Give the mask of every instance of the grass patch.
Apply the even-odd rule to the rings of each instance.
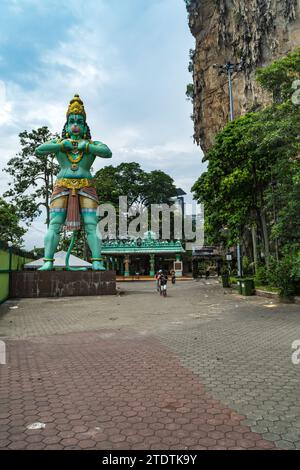
[[[271,292],[279,294],[280,290],[279,288],[269,285],[255,285],[255,288],[261,290],[269,292]]]
[[[255,278],[252,276],[248,276],[245,278],[250,279],[254,279],[255,288],[261,290],[274,293],[279,294],[280,290],[280,289],[271,285],[260,285],[255,282]],[[236,286],[238,278],[236,277],[230,277],[230,283]]]

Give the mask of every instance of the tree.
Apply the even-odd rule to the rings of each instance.
[[[270,250],[279,255],[278,249],[291,242],[300,248],[300,236],[297,212],[300,213],[299,187],[300,173],[299,163],[300,137],[300,106],[295,105],[293,98],[294,89],[291,84],[300,74],[300,48],[295,52],[258,72],[258,80],[265,89],[273,92],[275,99],[274,103],[261,111],[247,114],[230,123],[216,137],[215,145],[207,152],[208,169],[193,186],[194,197],[204,204],[206,217],[206,232],[212,242],[233,245],[242,235],[246,236],[248,227],[254,225],[258,226],[260,237],[263,243],[267,264],[269,264]],[[290,230],[288,235],[283,228],[288,226]]]
[[[10,188],[3,196],[11,198],[18,207],[18,211],[22,218],[30,223],[35,217],[41,213],[41,208],[45,206],[46,212],[46,222],[48,227],[50,219],[50,197],[53,190],[54,177],[58,172],[58,164],[54,163],[55,155],[50,155],[43,157],[35,156],[35,150],[40,144],[59,136],[52,135],[47,127],[42,127],[30,132],[26,131],[19,134],[21,150],[17,155],[9,160],[7,166],[4,170],[13,178],[13,182],[9,183]]]
[[[294,51],[263,69],[257,70],[257,79],[264,89],[272,93],[274,98],[274,104],[270,109],[269,120],[275,123],[275,132],[266,134],[265,139],[269,148],[269,155],[277,155],[272,164],[271,180],[265,194],[267,209],[272,216],[271,231],[271,238],[275,240],[277,256],[281,253],[295,253],[300,250],[300,225],[299,221],[300,205],[300,160],[299,156],[300,144],[299,134],[300,128],[300,50],[298,46]]]
[[[91,257],[91,253],[88,244],[86,240],[86,235],[83,226],[79,231],[76,236],[76,242],[72,250],[72,254],[80,258],[87,260]],[[71,239],[73,234],[64,232],[59,244],[57,251],[61,251],[62,250],[67,252],[71,243]]]
[[[300,66],[300,47],[299,47],[285,57],[282,58],[275,61],[267,67],[263,68],[257,70],[256,75],[257,80],[264,89],[272,94],[275,102],[282,103],[290,99],[294,93],[293,82],[299,78]]]
[[[21,247],[23,242],[22,238],[26,231],[23,227],[20,226],[20,217],[17,210],[16,206],[7,202],[2,198],[0,196],[0,240],[6,242],[12,242],[14,246]]]
[[[100,203],[109,203],[113,204],[118,216],[119,202],[119,196],[126,196],[129,214],[128,219],[129,223],[153,204],[172,204],[171,198],[176,196],[176,189],[173,179],[168,175],[162,171],[156,170],[149,172],[143,171],[138,163],[133,162],[131,163],[122,163],[116,167],[110,166],[104,167],[95,174],[96,187]],[[149,210],[148,217],[148,224],[150,221],[151,214]],[[171,216],[171,232],[172,230],[172,218]]]
[[[123,163],[115,167],[111,166],[107,166],[101,169],[96,173],[95,178],[97,192],[99,197],[100,203],[111,203],[117,208],[120,196],[127,196],[128,206],[137,208],[148,207],[152,204],[170,203],[170,199],[176,195],[176,189],[173,179],[168,175],[162,171],[158,170],[147,172],[141,169],[138,163],[133,162],[131,163]]]

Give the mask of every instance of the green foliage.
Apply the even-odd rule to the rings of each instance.
[[[267,67],[259,69],[256,74],[257,80],[264,89],[272,93],[276,102],[283,102],[291,98],[294,91],[292,87],[294,80],[299,79],[300,63],[300,47],[285,57],[275,61]]]
[[[10,189],[3,195],[14,201],[22,218],[30,222],[41,213],[41,207],[45,206],[47,214],[47,225],[49,222],[49,209],[50,197],[53,190],[53,180],[58,171],[58,166],[54,161],[55,156],[53,155],[42,157],[35,155],[35,150],[40,144],[59,136],[52,135],[47,127],[42,127],[30,132],[26,131],[19,133],[21,149],[17,155],[9,160],[5,171],[14,179],[9,183]]]
[[[300,279],[300,255],[297,256],[293,255],[286,255],[280,261],[273,260],[270,267],[268,271],[268,279],[271,284],[279,288],[279,295],[282,297],[289,297],[295,295],[297,292],[297,283]]]
[[[76,242],[73,248],[72,253],[73,255],[78,257],[82,259],[88,260],[91,256],[91,253],[86,239],[86,235],[83,226],[77,234],[76,241]],[[60,241],[58,246],[57,251],[61,251],[62,250],[67,252],[69,248],[71,242],[72,234],[70,233],[64,233],[64,234]]]
[[[300,163],[300,159],[296,157],[288,160],[283,158],[279,164],[274,167],[273,176],[273,183],[266,193],[266,198],[268,206],[274,213],[274,223],[271,230],[271,239],[279,239],[283,252],[286,246],[288,250],[294,252],[300,249]]]
[[[300,115],[300,105],[295,105],[291,98],[294,91],[291,85],[295,79],[300,77],[300,48],[288,56],[259,71],[257,75],[260,83],[267,91],[272,91],[277,98],[271,106],[257,112],[249,113],[227,124],[223,130],[216,136],[214,146],[208,151],[204,160],[208,162],[207,171],[201,175],[192,188],[195,199],[204,204],[205,212],[205,231],[209,243],[231,246],[248,231],[248,227],[253,223],[258,227],[258,236],[266,254],[277,245],[282,256],[285,246],[300,249]]]
[[[268,285],[268,271],[266,267],[264,266],[259,266],[256,271],[255,278],[255,285],[261,286]]]
[[[252,220],[259,211],[261,207],[262,192],[267,183],[271,165],[265,154],[265,149],[261,149],[258,143],[258,136],[263,132],[264,124],[264,116],[251,113],[228,124],[221,133],[217,135],[215,145],[209,151],[205,159],[209,161],[207,172],[201,175],[192,188],[195,198],[205,206],[206,222],[206,232],[212,243],[225,242],[221,231],[226,227],[229,234],[226,243],[230,246],[237,241],[244,226]]]
[[[184,0],[184,1],[186,5],[187,9],[189,9],[189,8],[193,3],[195,0]]]
[[[138,163],[133,162],[131,163],[123,163],[115,167],[111,165],[101,169],[96,173],[95,178],[97,192],[101,203],[111,203],[117,208],[120,196],[127,196],[128,204],[129,207],[136,206],[144,206],[148,207],[153,204],[169,203],[171,198],[176,196],[176,189],[173,179],[168,175],[162,171],[158,170],[147,172],[141,169]]]
[[[221,269],[221,275],[224,276],[229,276],[230,273],[229,272],[228,266],[227,265],[223,265]]]
[[[187,100],[188,100],[192,102],[193,102],[194,98],[194,86],[191,82],[189,85],[188,83],[186,90],[186,94]]]
[[[190,61],[189,59],[188,71],[191,73],[193,73],[194,69],[194,63],[195,51],[194,49],[190,49],[189,53],[189,57]]]
[[[251,263],[251,261],[248,256],[243,256],[242,263],[243,273],[246,274],[252,274]]]
[[[44,255],[44,247],[34,247],[33,249],[28,252],[31,253],[34,257],[38,259],[38,258],[42,258]]]
[[[0,240],[4,242],[12,242],[15,247],[21,247],[23,242],[22,238],[26,231],[23,227],[20,226],[20,216],[16,206],[7,202],[2,198],[0,196]]]

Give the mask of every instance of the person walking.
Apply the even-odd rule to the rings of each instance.
[[[160,292],[160,277],[162,273],[162,270],[159,270],[156,274],[156,286],[157,292]]]
[[[167,274],[162,272],[160,275],[160,295],[163,295],[161,296],[166,297],[167,295],[167,286],[168,278]]]
[[[208,278],[209,280],[210,272],[210,267],[209,265],[206,269],[205,276],[207,281]]]

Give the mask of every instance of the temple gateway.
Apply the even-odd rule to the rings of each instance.
[[[141,275],[142,276],[154,276],[159,269],[163,269],[167,271],[175,270],[176,277],[181,277],[183,268],[182,255],[185,251],[180,241],[173,241],[157,240],[154,233],[150,231],[144,234],[144,237],[132,240],[111,240],[103,242],[101,251],[106,264],[107,269],[116,270],[117,275],[124,275],[125,277]]]

